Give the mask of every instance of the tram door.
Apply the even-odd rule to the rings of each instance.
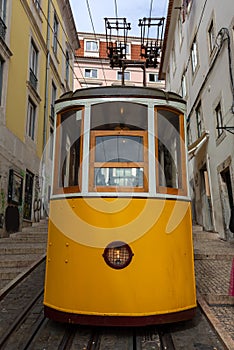
[[[206,231],[212,231],[213,229],[212,207],[210,186],[207,168],[205,167],[201,169],[201,192],[202,206],[203,226]]]
[[[32,210],[33,189],[33,187],[34,175],[30,172],[27,169],[26,173],[25,186],[24,201],[23,218],[26,220],[31,220]]]

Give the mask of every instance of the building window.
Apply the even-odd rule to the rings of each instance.
[[[188,15],[190,11],[192,3],[192,0],[183,0],[182,9],[183,21],[185,21],[186,15]]]
[[[192,44],[191,51],[191,60],[192,70],[193,74],[194,74],[197,68],[198,64],[198,53],[196,37],[195,37]]]
[[[204,127],[203,129],[202,113],[201,108],[201,103],[199,103],[197,107],[195,112],[196,112],[197,129],[197,131],[198,138],[201,137]]]
[[[6,21],[6,0],[0,0],[0,36],[4,41],[5,39],[6,30],[7,28],[5,23]]]
[[[184,72],[181,79],[181,93],[182,97],[185,97],[187,94],[186,77],[185,72]]]
[[[129,82],[130,78],[130,72],[126,71],[124,73],[124,80],[128,80]],[[118,71],[117,74],[117,80],[122,80],[122,71]]]
[[[191,126],[189,122],[187,125],[187,143],[188,145],[192,144],[192,137]]]
[[[208,35],[209,45],[210,55],[213,51],[215,46],[215,40],[214,25],[213,20],[212,20],[208,30]]]
[[[53,155],[53,148],[54,134],[54,130],[51,126],[50,128],[50,132],[49,147],[49,156],[52,161]]]
[[[67,84],[69,81],[69,70],[70,66],[69,57],[69,53],[70,52],[66,51],[66,70],[65,77]]]
[[[30,98],[29,98],[28,102],[27,119],[27,134],[33,141],[35,138],[35,132],[36,114],[36,106]]]
[[[178,18],[178,26],[179,40],[180,45],[182,44],[183,36],[182,20],[181,16],[180,15]]]
[[[85,77],[88,78],[97,78],[97,69],[85,69]]]
[[[4,61],[0,55],[0,106],[2,103],[2,87],[3,77]]]
[[[51,98],[51,120],[53,124],[54,120],[54,107],[57,93],[57,89],[55,84],[54,83],[53,81],[52,83]]]
[[[58,41],[58,30],[59,24],[58,19],[56,13],[54,15],[53,32],[53,51],[55,55],[57,55]]]
[[[215,107],[216,121],[217,137],[220,137],[223,132],[223,118],[222,114],[221,105],[219,102],[216,108]]]
[[[33,40],[31,41],[30,58],[30,65],[29,80],[33,88],[36,90],[37,88],[38,78],[37,80],[38,62],[38,51],[36,46]]]
[[[175,52],[175,48],[173,45],[172,52],[172,69],[173,75],[175,73],[176,69],[176,61]]]
[[[149,82],[159,82],[158,75],[157,73],[149,73]]]
[[[40,10],[41,6],[40,7],[41,1],[42,0],[34,0],[35,8],[36,6],[37,10]]]
[[[85,44],[85,50],[87,51],[98,52],[98,42],[96,41],[87,40]]]

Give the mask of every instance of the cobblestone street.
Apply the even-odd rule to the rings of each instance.
[[[227,242],[219,239],[216,233],[212,233],[201,231],[200,232],[195,230],[193,235],[194,237],[195,264],[195,271],[198,296],[198,303],[204,306],[204,312],[208,314],[211,322],[218,328],[218,332],[226,343],[229,349],[234,349],[234,297],[229,295],[230,282],[234,247],[234,241]]]

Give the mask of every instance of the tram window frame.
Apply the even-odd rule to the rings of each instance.
[[[55,147],[54,160],[54,169],[53,192],[55,194],[65,194],[81,192],[82,182],[82,173],[81,169],[83,149],[83,138],[84,116],[84,111],[85,109],[83,105],[79,108],[72,108],[63,110],[58,113],[56,123]],[[77,185],[69,185],[65,187],[60,183],[65,180],[62,180],[61,175],[62,177],[61,170],[62,172],[61,159],[62,137],[62,115],[66,113],[71,113],[69,112],[74,112],[74,114],[81,111],[81,117],[79,120],[81,121],[80,132],[80,137],[79,135],[80,140],[79,153],[77,181]],[[70,168],[70,163],[69,166]]]
[[[95,191],[100,192],[148,192],[148,134],[146,130],[124,130],[91,130],[90,141],[90,167],[89,190],[91,192]],[[143,141],[142,145],[143,153],[142,151],[143,160],[142,162],[138,161],[131,161],[119,162],[113,161],[99,162],[95,161],[96,138],[102,136],[100,137],[111,136],[124,136],[128,137],[135,136],[141,136]],[[136,168],[143,169],[143,186],[117,186],[105,185],[103,186],[95,184],[95,169],[100,169],[102,168],[125,169],[129,169]]]
[[[169,108],[155,107],[155,144],[156,166],[156,188],[158,193],[165,194],[180,195],[187,196],[187,186],[186,165],[186,148],[185,141],[184,120],[184,116],[181,112],[174,109]],[[179,162],[179,170],[177,166],[178,175],[177,176],[178,186],[169,186],[160,184],[160,171],[161,167],[159,157],[159,138],[158,131],[159,133],[158,126],[158,113],[161,111],[168,111],[169,113],[173,113],[178,116],[179,128],[179,133],[180,141],[179,150],[177,147],[175,151],[179,153],[176,155],[180,157]],[[163,129],[167,131],[167,135],[169,131],[167,127]],[[173,123],[172,126],[174,128]]]

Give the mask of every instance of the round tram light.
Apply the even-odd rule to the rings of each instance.
[[[116,242],[111,242],[105,249],[103,255],[103,257],[107,265],[115,269],[122,269],[128,266],[130,263],[134,254],[133,254],[131,249],[129,245],[124,242],[118,241],[114,241]]]

